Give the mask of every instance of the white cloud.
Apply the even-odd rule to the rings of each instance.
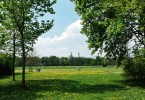
[[[56,35],[52,38],[48,37],[45,37],[45,38],[41,36],[40,38],[39,36],[37,43],[36,41],[35,47],[34,45],[36,52],[37,50],[38,55],[42,57],[43,56],[48,56],[55,55],[60,57],[64,56],[68,57],[70,54],[72,52],[74,56],[78,56],[77,55],[79,51],[81,56],[90,57],[91,55],[91,51],[89,51],[87,47],[87,43],[85,41],[87,40],[86,36],[85,36],[80,33],[81,27],[82,27],[80,23],[82,21],[78,20],[77,21],[68,26],[63,33],[60,34],[62,35]]]

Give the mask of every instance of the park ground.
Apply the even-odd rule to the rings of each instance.
[[[38,72],[37,73],[35,68],[33,68],[33,72],[29,72],[27,67],[26,72],[26,83],[27,87],[24,91],[21,87],[21,68],[16,68],[16,81],[12,81],[12,80],[11,76],[0,77],[0,100],[145,100],[145,85],[143,84],[127,80],[124,78],[122,68],[112,67],[104,67],[106,68],[100,67],[81,67],[81,71],[78,71],[78,67],[70,67],[68,66],[64,67],[57,66],[53,67],[40,67],[42,71]]]

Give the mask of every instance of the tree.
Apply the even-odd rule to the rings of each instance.
[[[16,53],[15,55],[16,51],[16,47],[15,49],[16,43],[16,33],[14,31],[12,35],[14,36],[12,36],[13,42],[13,58],[12,71],[12,76],[14,81],[15,79],[15,60],[16,56],[15,58]]]
[[[102,63],[102,58],[100,56],[96,56],[95,62],[96,60],[97,65],[101,65]]]
[[[50,58],[46,57],[42,57],[41,60],[41,64],[46,67],[46,66],[50,65],[49,64],[48,60],[49,61],[48,59]]]
[[[85,66],[90,66],[91,65],[92,67],[92,63],[93,59],[91,58],[85,58]]]
[[[123,61],[123,65],[124,65],[123,69],[125,73],[124,74],[127,78],[132,79],[134,79],[136,81],[145,82],[145,49],[140,49],[139,51],[135,52],[134,53],[134,57],[132,58],[125,58],[127,59]]]
[[[68,58],[66,57],[61,57],[60,60],[60,66],[68,66],[69,65]]]
[[[145,49],[145,1],[143,0],[93,0],[70,0],[76,5],[75,9],[77,13],[81,16],[82,23],[81,23],[83,27],[82,28],[81,33],[86,35],[88,38],[88,42],[87,40],[90,49],[92,49],[92,53],[94,54],[95,52],[99,50],[104,51],[109,58],[115,58],[117,61],[118,65],[120,65],[122,60],[128,56],[129,44],[133,40],[135,44],[132,49],[138,48],[137,49],[144,47]]]
[[[1,47],[1,52],[3,52],[3,51],[9,55],[11,54],[10,50],[11,52],[12,50],[12,59],[13,57],[12,62],[12,79],[15,80],[15,66],[14,68],[15,64],[15,53],[16,49],[15,51],[16,39],[16,31],[13,30],[13,27],[11,23],[10,25],[10,21],[5,17],[6,18],[1,19],[1,23],[2,22],[4,23],[1,25],[0,39],[1,37],[1,45],[0,43]],[[9,25],[7,26],[2,26],[3,25]]]
[[[102,61],[102,65],[103,67],[107,67],[108,65],[108,58],[103,58]]]
[[[15,66],[18,67],[22,66],[22,61],[21,57],[16,56],[15,62]]]
[[[74,63],[74,57],[72,53],[72,51],[68,58],[69,62],[70,67],[71,66],[74,66],[75,61]]]
[[[51,1],[49,0],[40,0],[42,1],[34,0],[1,0],[0,3],[0,11],[3,11],[1,15],[2,17],[2,14],[6,16],[8,16],[9,19],[11,19],[11,21],[14,27],[18,32],[20,35],[21,44],[22,52],[23,65],[22,72],[22,87],[24,88],[26,86],[25,83],[25,63],[26,53],[25,48],[26,50],[26,44],[30,44],[30,45],[34,43],[37,38],[43,33],[47,32],[53,25],[53,20],[51,21],[47,20],[47,21],[44,20],[38,21],[38,18],[42,17],[47,13],[54,14],[54,12],[52,6],[52,5],[56,3],[56,0]],[[6,13],[8,14],[5,14]]]
[[[59,58],[55,56],[51,56],[49,57],[49,61],[48,61],[50,66],[58,66],[59,64]]]

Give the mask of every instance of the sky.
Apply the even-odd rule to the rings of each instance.
[[[80,16],[78,16],[74,9],[75,5],[69,0],[57,0],[57,3],[53,6],[54,10],[56,13],[53,15],[48,14],[43,18],[48,19],[54,19],[54,25],[50,31],[40,36],[36,42],[35,46],[34,44],[34,49],[36,53],[37,51],[37,56],[43,57],[46,56],[50,56],[54,55],[60,57],[68,57],[71,53],[72,51],[73,56],[77,56],[79,51],[81,57],[95,57],[95,55],[91,55],[91,51],[88,48],[88,46],[86,42],[87,38],[86,36],[81,34],[80,32],[82,25],[81,27],[80,21],[81,23]]]

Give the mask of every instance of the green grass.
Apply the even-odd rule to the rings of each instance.
[[[95,67],[82,67],[81,71],[77,71],[77,67],[61,67],[55,66],[57,67],[50,67],[46,69],[44,68],[46,67],[41,67],[41,72],[36,72],[34,68],[33,67],[33,72],[28,72],[28,69],[26,69],[26,83],[27,87],[24,91],[21,87],[21,68],[17,68],[16,71],[16,81],[12,81],[12,78],[8,76],[6,77],[0,77],[0,100],[145,100],[145,86],[142,84],[137,83],[129,81],[126,81],[122,75],[122,70],[121,68],[117,69],[116,67],[107,68]]]

